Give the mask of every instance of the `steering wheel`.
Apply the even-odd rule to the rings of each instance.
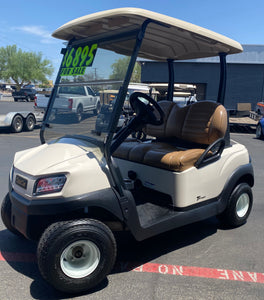
[[[157,101],[153,99],[148,95],[144,93],[138,92],[134,92],[130,97],[130,103],[133,110],[136,114],[136,116],[142,123],[146,124],[159,125],[163,124],[164,118],[164,113]],[[157,112],[158,116],[154,113]]]

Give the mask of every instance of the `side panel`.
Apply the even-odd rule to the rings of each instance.
[[[225,185],[226,181],[238,167],[249,163],[249,156],[245,146],[238,144],[234,144],[233,146],[225,149],[222,154],[221,159],[211,164],[199,169],[194,167],[182,172],[173,172],[141,164],[119,159],[115,159],[121,171],[123,177],[127,178],[128,171],[132,170],[137,173],[138,178],[144,186],[167,194],[171,195],[175,207],[182,208],[203,202],[214,198],[221,194]]]
[[[144,227],[140,226],[137,213],[135,212],[135,208],[133,201],[129,201],[128,205],[128,209],[129,213],[127,224],[132,233],[136,239],[140,241],[150,237],[167,231],[173,229],[189,224],[203,220],[219,214],[223,212],[226,207],[228,203],[229,197],[232,191],[241,179],[246,180],[251,187],[254,183],[253,174],[253,168],[250,162],[249,164],[239,167],[232,173],[230,177],[226,179],[226,183],[221,194],[217,197],[212,199],[203,205],[196,205],[191,207],[191,209],[180,211],[175,210],[171,210],[165,215],[158,219],[149,226]]]

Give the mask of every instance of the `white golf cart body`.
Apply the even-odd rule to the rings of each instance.
[[[76,19],[62,26],[53,33],[53,37],[68,41],[67,49],[63,49],[64,56],[45,116],[40,135],[43,145],[17,153],[10,174],[10,182],[9,195],[12,207],[10,227],[31,239],[39,238],[47,227],[61,220],[96,219],[105,224],[112,230],[130,230],[137,240],[142,240],[174,228],[208,218],[225,212],[233,198],[238,198],[235,208],[236,221],[233,225],[239,226],[247,220],[252,204],[252,196],[250,190],[254,183],[253,171],[248,152],[244,146],[229,140],[228,119],[224,105],[226,74],[226,55],[242,52],[242,48],[239,43],[209,30],[160,14],[136,8],[123,8],[96,13]],[[154,99],[151,107],[161,107],[159,125],[149,125],[147,121],[140,127],[140,120],[137,115],[127,126],[115,133],[127,94],[133,69],[138,57],[157,61],[168,62],[169,81],[168,86],[168,99],[157,105]],[[173,103],[174,81],[173,61],[214,56],[220,56],[220,84],[217,103],[209,101],[200,101],[180,109]],[[56,107],[56,94],[60,86],[75,85],[83,84],[91,86],[97,92],[109,90],[119,90],[118,94],[106,127],[99,133],[95,131],[96,116],[91,116],[77,124],[66,114],[55,114],[52,107]],[[108,61],[112,57],[114,61],[129,57],[127,71],[124,78],[113,78],[105,71],[112,66]],[[172,154],[179,158],[178,154],[195,153],[195,159],[182,163],[168,163],[167,157]],[[129,138],[130,132],[139,127],[149,135],[145,142]],[[181,130],[176,127],[171,130],[168,125],[173,111],[179,116],[172,123],[181,122]],[[196,129],[191,133],[185,127],[193,123]],[[205,110],[212,113],[206,121],[203,116]],[[202,133],[203,139],[196,139],[196,130]],[[135,152],[140,159],[131,158],[131,152]],[[158,160],[147,160],[154,153]],[[143,92],[135,99],[142,102]],[[193,113],[197,110],[200,112],[198,120]],[[188,146],[178,141],[178,137],[187,142]],[[208,136],[208,141],[204,144],[204,135]],[[100,57],[106,52],[107,60]],[[61,268],[67,268],[62,261]],[[42,276],[49,281],[47,274]],[[99,250],[92,245],[93,251]],[[166,132],[163,137],[161,131]]]

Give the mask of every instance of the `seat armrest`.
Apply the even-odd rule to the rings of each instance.
[[[223,151],[225,147],[225,140],[224,138],[220,138],[211,144],[206,148],[204,152],[197,161],[194,165],[196,168],[200,168],[213,162],[214,162],[220,158]]]

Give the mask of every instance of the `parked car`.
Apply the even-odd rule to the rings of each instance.
[[[12,97],[13,97],[15,102],[17,102],[19,100],[26,100],[27,102],[32,101],[34,101],[35,97],[35,96],[37,92],[35,89],[29,88],[23,88],[18,91],[16,91],[12,92]]]
[[[256,105],[256,109],[255,110],[258,115],[264,115],[264,102],[258,102]]]
[[[259,121],[256,128],[256,138],[261,139],[263,139],[264,137],[264,117],[262,117]]]

